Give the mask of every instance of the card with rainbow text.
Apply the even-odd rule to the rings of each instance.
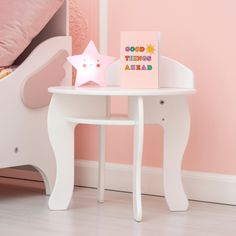
[[[158,83],[159,61],[159,51],[160,33],[156,31],[128,31],[121,33],[121,76],[120,81],[121,87],[128,88],[158,88]]]

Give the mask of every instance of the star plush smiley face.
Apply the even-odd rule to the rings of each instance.
[[[99,73],[98,69],[104,69],[101,67],[100,60],[101,59],[92,58],[88,57],[84,57],[83,62],[78,64],[76,67],[77,71],[77,74],[79,69],[80,71],[81,76],[83,73],[83,76],[94,75],[94,73]]]
[[[100,61],[98,58],[97,61],[96,65],[95,65],[94,60],[91,60],[87,58],[88,59],[84,58],[83,64],[83,68],[86,69],[89,67],[92,68],[92,66],[95,66],[98,68],[96,69],[100,68]]]
[[[95,75],[95,73],[99,73],[99,71],[98,71],[100,68],[101,67],[100,60],[95,58],[84,57],[84,58],[81,63],[78,63],[75,67],[77,71],[77,75],[79,74],[80,77],[84,77],[84,78],[86,77]],[[83,78],[79,78],[81,79]]]
[[[105,86],[105,71],[107,67],[115,61],[115,58],[113,57],[102,55],[99,53],[93,41],[90,41],[83,53],[83,54],[68,57],[67,60],[76,68],[77,72],[76,77],[75,86],[80,86],[92,81],[98,85],[103,86]]]

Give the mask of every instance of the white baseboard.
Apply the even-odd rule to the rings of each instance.
[[[211,173],[187,171],[183,171],[183,178],[184,188],[189,199],[203,201],[220,203],[236,205],[236,176]],[[132,166],[120,164],[106,163],[106,174],[105,172],[106,181],[105,185],[106,189],[131,192],[132,190]],[[145,194],[149,194],[161,196],[164,196],[163,186],[162,168],[142,167],[142,192]],[[79,186],[93,187],[97,186],[97,161],[89,161],[75,160],[75,184]],[[16,178],[35,180],[42,180],[40,174],[32,170],[4,169],[0,171],[0,176],[6,176]]]
[[[228,204],[236,205],[236,176],[202,172],[186,171],[182,172],[184,188],[189,199],[194,200]],[[119,164],[106,163],[105,184],[106,189],[132,192],[132,166]],[[163,172],[161,168],[143,167],[142,170],[142,193],[161,196],[164,196],[163,185]],[[76,171],[75,180],[76,185],[82,186],[93,187],[97,187],[97,162],[93,161],[76,161],[75,166]]]

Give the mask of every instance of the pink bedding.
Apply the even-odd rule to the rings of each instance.
[[[15,60],[24,50],[28,46],[32,40],[43,28],[63,3],[63,0],[0,0],[0,10],[1,8],[0,20],[0,67],[12,65]]]
[[[16,68],[16,66],[9,66],[7,67],[0,67],[0,80],[4,78],[13,72]]]

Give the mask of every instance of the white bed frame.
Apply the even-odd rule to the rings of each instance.
[[[47,114],[50,97],[46,89],[50,86],[64,84],[71,84],[71,66],[65,62],[66,56],[71,55],[72,42],[68,32],[69,30],[68,9],[69,1],[65,1],[63,5],[20,57],[16,61],[19,66],[15,71],[4,79],[0,80],[0,106],[1,110],[0,123],[0,168],[13,167],[27,165],[31,165],[39,171],[43,178],[46,189],[46,194],[50,194],[55,182],[56,167],[54,155],[49,142],[47,130]],[[63,77],[58,79],[58,75],[63,75]]]

